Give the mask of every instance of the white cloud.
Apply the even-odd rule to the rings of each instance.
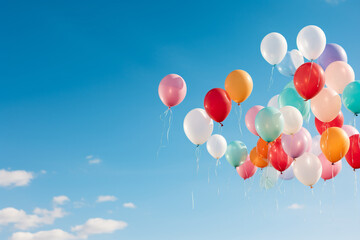
[[[97,202],[113,202],[117,200],[118,199],[114,196],[107,195],[105,196],[98,196]]]
[[[115,232],[117,230],[121,230],[127,227],[128,225],[126,222],[108,219],[97,218],[93,218],[88,220],[85,224],[76,226],[71,228],[71,231],[76,233],[79,238],[86,238],[90,235],[98,234],[111,233]]]
[[[97,164],[101,163],[102,160],[100,158],[96,158],[94,159],[90,159],[88,162],[90,165]]]
[[[127,202],[129,203],[125,203],[124,202],[123,207],[128,208],[136,208],[135,204],[131,202]]]
[[[33,214],[27,214],[24,210],[20,210],[11,207],[0,210],[0,225],[6,226],[12,223],[16,229],[25,230],[31,228],[38,227],[42,225],[46,225],[53,224],[55,219],[64,217],[67,214],[60,208],[55,208],[52,210],[37,208],[33,211]]]
[[[93,155],[90,155],[86,156],[86,159],[92,159],[93,157]]]
[[[36,233],[24,232],[17,232],[12,235],[10,239],[11,240],[69,240],[78,239],[77,237],[60,229],[53,229],[55,230],[45,231],[41,231]]]
[[[45,170],[41,170],[40,174],[41,173],[42,174],[46,174],[48,172]]]
[[[347,1],[345,0],[325,0],[326,3],[333,5],[339,5],[337,4]]]
[[[60,195],[62,196],[57,196],[53,197],[53,203],[56,205],[62,205],[71,200],[66,196],[64,195]]]
[[[1,169],[0,172],[0,186],[5,187],[12,187],[25,186],[29,184],[30,182],[34,177],[33,173],[22,170],[12,171],[8,171],[4,169]]]
[[[291,204],[289,207],[288,205],[288,209],[297,210],[305,208],[304,207],[304,205],[300,205],[296,203]]]

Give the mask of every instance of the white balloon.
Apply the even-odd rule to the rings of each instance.
[[[326,44],[326,38],[325,34],[322,30],[322,29],[318,27],[313,25],[310,25],[305,27],[298,33],[297,40],[297,46],[300,51],[304,57],[310,60],[314,60],[316,59],[321,55],[325,48]]]
[[[290,51],[290,56],[295,68],[297,69],[299,67],[303,64],[304,64],[304,58],[300,51],[296,49],[294,49]]]
[[[279,109],[278,99],[279,95],[280,94],[273,96],[269,101],[267,105],[267,107],[274,107],[278,109]]]
[[[311,147],[310,152],[317,156],[318,156],[322,153],[321,149],[320,144],[321,135],[317,135],[312,138],[312,143]]]
[[[272,65],[276,65],[276,64],[280,63],[285,56],[287,52],[287,44],[286,40],[281,34],[274,32],[267,34],[263,39],[261,43],[261,53],[265,60]]]
[[[294,178],[293,166],[293,162],[284,172],[283,170],[283,173],[279,175],[279,179],[280,178],[284,180],[290,180]]]
[[[196,145],[200,145],[206,142],[211,135],[213,131],[213,121],[207,114],[205,110],[200,108],[198,108],[191,110],[185,117],[183,125],[185,133],[188,138],[192,143]]]
[[[227,149],[227,142],[225,138],[221,135],[217,134],[213,134],[208,140],[207,143],[207,149],[210,155],[216,159],[220,159],[225,153]]]
[[[281,108],[280,107],[280,112],[281,112],[284,118],[284,128],[283,133],[290,135],[297,133],[301,128],[303,124],[303,119],[301,114],[299,110],[296,108],[292,106],[285,106]]]
[[[293,169],[295,177],[302,183],[307,186],[312,186],[317,183],[321,176],[322,172],[322,166],[321,162],[317,156],[316,156],[312,153],[306,152],[301,156],[294,161]]]

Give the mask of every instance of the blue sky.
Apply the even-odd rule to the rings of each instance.
[[[342,172],[333,181],[317,183],[313,192],[294,179],[268,191],[259,188],[260,173],[245,183],[224,159],[215,177],[215,162],[206,151],[205,145],[201,147],[200,169],[197,175],[194,148],[183,132],[182,121],[188,111],[197,107],[203,107],[203,98],[209,89],[223,86],[227,74],[235,69],[243,69],[250,73],[255,84],[251,97],[243,105],[243,114],[254,105],[264,105],[291,80],[275,72],[273,86],[267,90],[271,66],[260,55],[260,42],[267,33],[275,31],[284,34],[290,49],[296,48],[296,37],[301,28],[312,23],[324,29],[328,43],[339,43],[346,50],[350,64],[358,75],[360,63],[359,32],[356,25],[360,22],[360,2],[355,0],[245,1],[93,1],[2,1],[0,12],[0,170],[0,239],[25,240],[42,240],[58,234],[58,240],[82,237],[90,240],[215,239],[307,239],[325,238],[329,240],[355,236],[360,219],[360,194],[355,191],[354,174],[344,160]],[[188,89],[184,102],[173,109],[174,117],[171,128],[170,139],[157,158],[156,153],[161,139],[162,125],[159,116],[166,108],[158,97],[157,90],[160,80],[169,73],[178,73],[185,79]],[[228,141],[241,140],[251,149],[258,139],[248,131],[242,121],[243,136],[238,133],[236,114],[233,110],[224,122],[222,133]],[[310,124],[305,124],[313,136],[317,134],[311,117]],[[343,108],[346,124],[352,120],[350,113]],[[194,192],[195,209],[192,209],[191,192]],[[23,236],[17,232],[29,232]]]

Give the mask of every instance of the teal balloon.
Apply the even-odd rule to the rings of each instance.
[[[226,154],[225,152],[225,156],[228,162],[235,168],[241,165],[246,161],[248,154],[247,148],[245,144],[243,142],[239,141],[232,141],[232,142],[228,144]]]
[[[278,181],[279,173],[277,170],[272,167],[266,167],[263,171],[263,172],[260,179],[260,187],[263,188],[268,189],[272,188],[276,185],[277,181]]]
[[[294,83],[295,82],[291,81],[284,87],[284,89],[288,88],[292,88],[295,89]]]
[[[344,89],[342,96],[342,99],[345,106],[348,109],[356,115],[358,115],[360,112],[360,83],[359,81],[356,81],[349,83]]]
[[[283,131],[284,127],[284,119],[281,113],[277,108],[271,107],[268,107],[261,109],[256,116],[255,121],[255,127],[257,132],[262,139],[267,142],[271,142],[278,138]]]
[[[302,115],[304,119],[307,119],[310,115],[310,101],[305,101],[297,92],[294,87],[289,86],[283,90],[279,95],[278,100],[279,106],[280,108],[286,106],[292,106],[298,109]]]

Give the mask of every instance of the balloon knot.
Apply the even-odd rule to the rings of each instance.
[[[238,106],[240,106],[240,103],[237,103]]]
[[[283,174],[282,170],[280,173],[281,174]]]
[[[221,127],[223,127],[223,124],[220,122]]]
[[[311,184],[310,188],[313,189],[313,186]]]
[[[197,144],[196,147],[197,148],[201,145],[199,144]]]
[[[334,161],[333,163],[332,161],[332,165],[335,165]]]

